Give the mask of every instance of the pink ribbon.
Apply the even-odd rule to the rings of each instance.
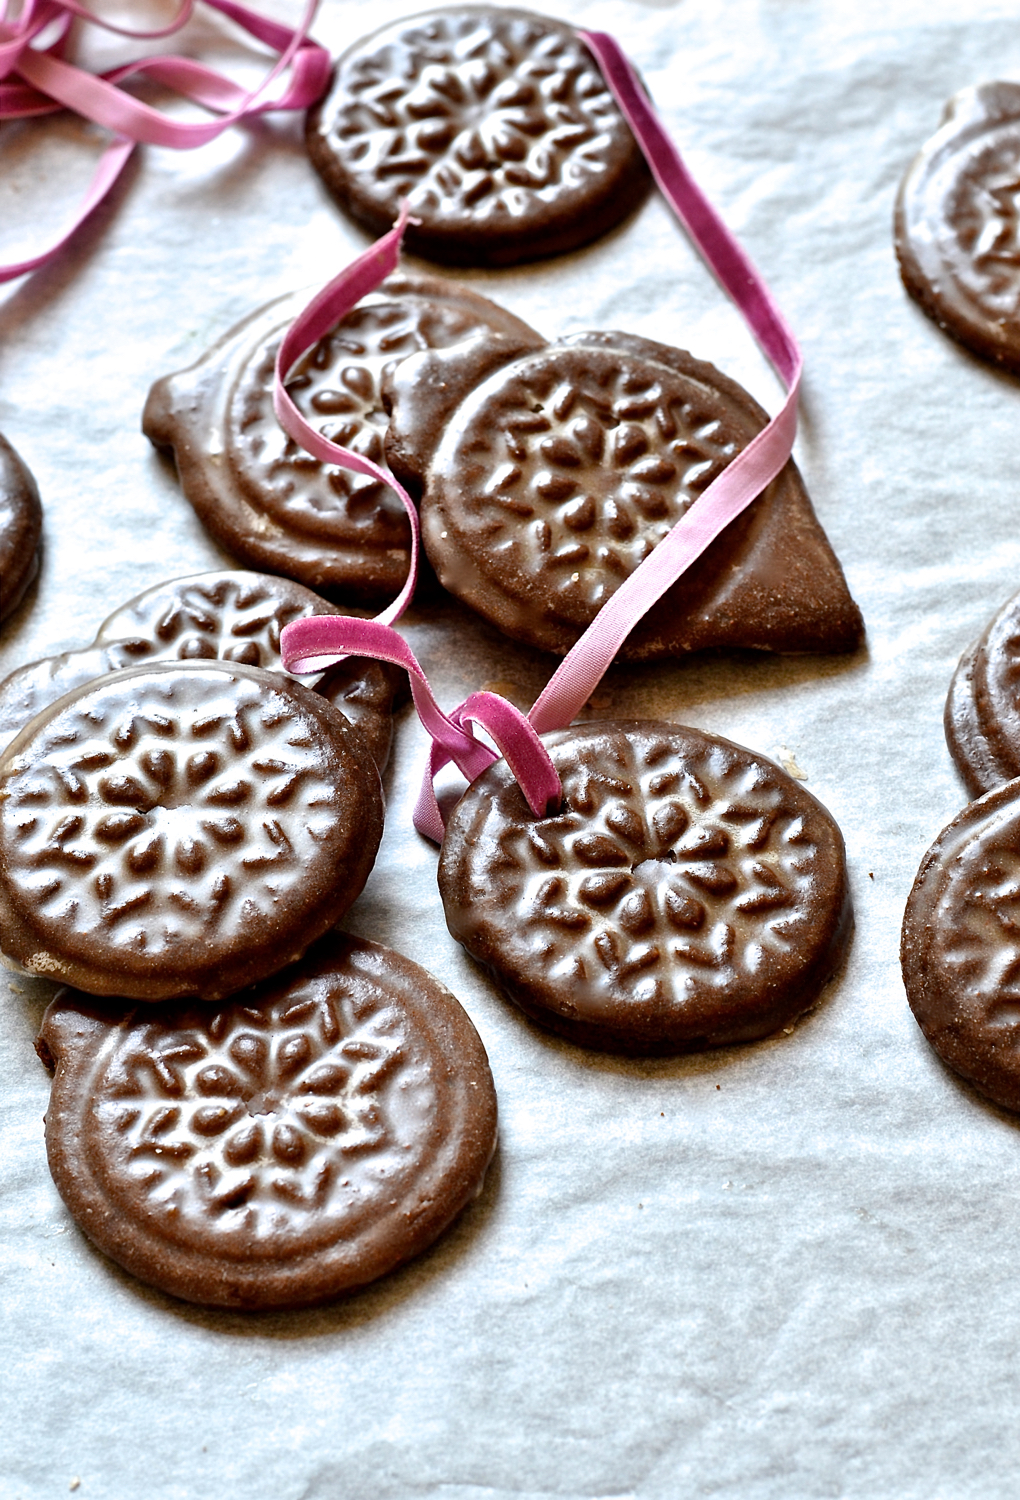
[[[434,778],[451,760],[471,780],[497,758],[495,751],[473,733],[472,724],[484,727],[505,756],[533,811],[540,816],[556,803],[562,789],[539,733],[569,724],[594,690],[627,635],[644,614],[783,468],[792,451],[802,359],[797,343],[753,265],[694,182],[642,90],[634,72],[615,40],[605,34],[582,32],[635,135],[664,196],[743,315],[786,386],[787,398],[776,416],[704,491],[658,546],[610,598],[558,668],[527,716],[493,693],[474,694],[448,716],[440,710],[422,670],[400,635],[389,627],[413,592],[413,571],[399,601],[374,622],[337,617],[308,617],[287,626],[282,635],[283,660],[290,670],[318,670],[341,655],[354,652],[396,662],[409,670],[415,704],[434,745],[413,820],[421,833],[440,842],[444,825],[434,790]],[[282,391],[282,382],[297,357],[323,335],[395,266],[407,214],[406,205],[395,228],[324,289],[291,331],[278,364],[278,414],[288,432],[324,462],[341,463],[384,478],[400,493],[418,531],[410,500],[389,475],[313,432]]]
[[[58,253],[113,186],[138,142],[188,149],[203,145],[243,118],[270,110],[306,109],[324,91],[331,67],[328,52],[307,36],[319,0],[308,0],[300,26],[295,31],[261,16],[233,0],[204,1],[280,54],[257,89],[248,92],[192,59],[167,54],[143,58],[95,76],[68,62],[65,55],[72,23],[76,16],[124,36],[157,40],[179,30],[193,14],[195,0],[183,0],[170,25],[147,32],[124,29],[101,20],[74,0],[27,0],[19,17],[11,21],[9,0],[0,4],[0,120],[37,116],[67,108],[115,133],[104,153],[72,224],[55,244],[24,261],[0,267],[0,283],[37,269]],[[119,86],[125,79],[143,75],[168,87],[219,116],[214,121],[195,123],[174,121],[128,94]],[[289,68],[290,81],[276,98],[263,97],[274,80]],[[37,47],[32,44],[49,32],[52,39]]]

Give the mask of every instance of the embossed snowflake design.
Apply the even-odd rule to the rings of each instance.
[[[277,588],[262,578],[224,575],[168,589],[157,589],[109,618],[96,640],[120,643],[125,665],[142,660],[222,659],[275,670],[281,667],[280,638],[284,625],[311,612],[311,606],[290,597],[287,583]],[[329,605],[317,605],[326,613]]]
[[[52,719],[36,743],[33,762],[9,780],[2,818],[8,875],[39,936],[66,952],[77,934],[135,957],[186,954],[193,944],[230,944],[243,934],[276,926],[290,896],[306,882],[330,879],[336,821],[332,763],[324,753],[322,736],[289,699],[259,683],[211,673],[190,679],[186,708],[149,677],[137,698],[128,687],[103,685]]]
[[[962,266],[954,260],[958,277],[979,305],[999,318],[1020,322],[1020,121],[1014,121],[993,131],[962,175],[951,201],[950,225],[968,259]]]
[[[950,868],[949,879],[929,927],[936,965],[947,971],[950,993],[963,996],[961,1016],[968,1003],[978,1014],[980,1024],[993,1028],[1020,1027],[1020,815],[1009,807],[978,826],[965,849],[957,853]]]
[[[408,198],[412,210],[497,222],[526,215],[534,204],[605,175],[610,155],[627,132],[608,89],[583,46],[574,37],[527,18],[489,13],[437,18],[353,60],[343,76],[346,93],[330,122],[328,141],[343,167],[358,178],[360,189],[386,207]]]
[[[311,524],[317,532],[353,542],[370,536],[373,546],[405,546],[408,526],[399,499],[371,476],[321,463],[298,446],[280,427],[271,404],[275,361],[282,330],[275,331],[244,369],[232,394],[228,440],[242,483],[268,513],[279,515],[289,525]],[[389,421],[381,400],[382,380],[398,361],[427,347],[443,347],[462,338],[477,325],[464,312],[438,303],[432,307],[391,302],[356,309],[301,359],[286,387],[305,419],[328,439],[384,467],[383,441]]]
[[[698,756],[677,753],[664,742],[629,743],[620,736],[612,751],[582,747],[576,760],[557,757],[564,788],[564,809],[558,816],[505,829],[490,873],[530,956],[563,995],[612,989],[642,1000],[678,1001],[691,986],[725,989],[759,972],[767,961],[793,959],[800,928],[811,914],[818,846],[775,773],[722,745]]]
[[[414,1157],[413,1141],[434,1104],[433,1092],[401,1023],[399,1008],[350,995],[341,976],[291,987],[282,999],[256,1006],[237,1003],[215,1008],[207,1021],[194,1011],[153,1024],[132,1023],[110,1046],[94,1091],[100,1102],[86,1120],[111,1198],[158,1221],[171,1238],[208,1247],[209,1237],[243,1242],[244,1253],[259,1255],[259,1238],[272,1239],[265,1252],[280,1255],[280,1237],[299,1239],[303,1247],[335,1237],[339,1225],[360,1216]],[[394,1091],[401,1093],[400,1108],[393,1108]]]
[[[485,569],[494,577],[514,576],[516,588],[541,603],[551,589],[561,605],[589,618],[649,554],[740,448],[737,435],[704,391],[659,367],[615,353],[585,349],[581,356],[570,350],[550,351],[514,366],[504,378],[495,377],[467,402],[457,428],[456,448],[443,445],[435,465],[447,477],[447,506],[455,526],[483,552]],[[473,482],[459,494],[458,479],[467,472]]]

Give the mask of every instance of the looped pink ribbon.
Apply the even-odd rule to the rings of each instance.
[[[309,0],[299,28],[293,30],[261,16],[233,0],[204,1],[280,54],[258,88],[248,92],[214,71],[186,57],[164,55],[142,58],[95,76],[69,63],[65,56],[72,24],[76,16],[124,36],[154,40],[170,35],[185,25],[195,9],[195,0],[183,0],[169,25],[149,31],[130,30],[102,20],[74,0],[27,0],[18,18],[9,19],[9,0],[0,0],[0,120],[37,116],[67,108],[113,131],[115,138],[106,148],[73,222],[57,242],[26,260],[0,267],[0,283],[37,269],[58,253],[111,189],[139,142],[185,149],[200,147],[246,116],[273,110],[305,109],[323,93],[331,67],[328,52],[307,37],[319,0]],[[142,75],[163,84],[219,116],[211,122],[176,122],[125,92],[119,85],[126,79]],[[265,90],[288,68],[291,78],[279,96],[267,99]]]
[[[400,494],[411,518],[415,541],[411,574],[399,601],[372,622],[337,616],[308,618],[288,624],[282,635],[283,661],[290,670],[313,671],[350,652],[403,664],[410,673],[415,704],[434,745],[413,820],[419,831],[440,843],[444,825],[434,790],[435,775],[452,760],[470,781],[497,758],[496,752],[469,727],[481,724],[503,752],[533,811],[540,816],[556,803],[561,789],[551,760],[538,735],[569,724],[594,690],[623,641],[642,616],[783,468],[792,451],[802,359],[795,339],[755,268],[691,177],[652,108],[620,46],[607,34],[582,32],[638,141],[660,189],[747,322],[787,387],[787,398],[776,416],[704,491],[658,546],[610,598],[558,668],[527,716],[493,693],[474,694],[448,716],[439,709],[422,670],[400,635],[390,627],[413,593],[418,521],[409,497],[386,472],[323,438],[302,418],[282,385],[296,359],[395,267],[408,212],[405,205],[396,226],[320,293],[281,349],[274,403],[284,430],[323,461],[343,464],[384,479]]]

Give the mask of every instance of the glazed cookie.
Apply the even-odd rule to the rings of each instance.
[[[994,617],[981,637],[963,654],[952,681],[945,708],[944,725],[948,747],[972,797],[976,797],[998,785],[1020,775],[1020,593],[1011,598]]]
[[[35,481],[19,456],[7,441],[0,434],[0,620],[11,614],[20,602],[38,570],[40,541],[42,526],[42,509]]]
[[[253,567],[294,578],[319,592],[348,601],[397,595],[409,567],[410,529],[399,499],[388,487],[368,476],[320,463],[297,446],[278,425],[272,403],[274,365],[281,338],[308,298],[303,294],[280,299],[238,325],[195,366],[154,383],[143,414],[143,431],[157,447],[173,450],[183,491],[216,541]],[[286,387],[305,418],[329,439],[379,462],[387,420],[379,395],[380,381],[392,366],[412,352],[456,342],[482,326],[540,343],[528,326],[469,289],[433,278],[396,275],[389,278],[303,356]]]
[[[1020,1111],[1020,933],[1016,918],[1020,893],[1020,781],[1007,782],[973,802],[948,825],[924,857],[908,901],[902,930],[901,961],[908,1002],[925,1036],[943,1061],[990,1099],[1008,1109]]]
[[[353,45],[337,62],[331,88],[309,114],[306,135],[310,159],[341,206],[375,235],[390,229],[405,198],[414,218],[405,235],[408,249],[436,260],[458,264],[504,265],[570,250],[592,240],[625,217],[645,196],[651,181],[644,159],[590,52],[571,27],[527,11],[470,5],[433,10],[389,25]]]
[[[822,987],[844,961],[853,926],[842,838],[831,816],[805,789],[767,760],[716,736],[664,722],[588,722],[544,737],[564,787],[561,809],[544,819],[533,816],[504,761],[498,761],[469,787],[447,826],[438,870],[448,928],[529,1017],[583,1045],[630,1052],[677,1052],[757,1039],[791,1023],[818,1002]]]
[[[341,917],[362,889],[376,855],[383,818],[379,775],[358,732],[322,698],[278,674],[234,662],[153,663],[97,679],[43,711],[10,744],[0,759],[0,928],[5,956],[32,974],[63,980],[92,993],[152,1000],[185,996],[217,999],[280,970]]]
[[[902,277],[907,290],[944,331],[982,357],[1020,374],[1020,82],[995,82],[962,90],[946,106],[941,127],[916,156],[901,186],[895,211],[894,236]]]
[[[479,1191],[496,1142],[496,1099],[485,1053],[474,1027],[454,997],[416,964],[370,942],[331,933],[288,973],[215,1007],[179,1003],[126,1011],[63,989],[46,1013],[38,1046],[45,1061],[56,1070],[46,1121],[47,1152],[54,1180],[72,1216],[96,1246],[141,1280],[191,1302],[238,1308],[294,1307],[322,1301],[363,1286],[426,1249]]]
[[[650,340],[619,333],[583,333],[525,351],[496,336],[479,336],[454,349],[414,356],[394,371],[385,391],[392,415],[386,453],[395,472],[422,485],[422,538],[443,585],[511,637],[559,654],[567,652],[605,603],[768,418],[748,393],[709,364]],[[632,659],[660,658],[708,647],[754,647],[786,652],[854,650],[863,638],[861,619],[793,461],[637,624],[620,655]]]
[[[220,570],[167,581],[143,592],[110,615],[100,628],[91,647],[28,663],[0,682],[0,748],[42,709],[97,677],[138,663],[157,660],[224,659],[281,671],[280,636],[284,625],[312,614],[336,614],[336,608],[301,585],[287,579],[241,570]],[[343,712],[361,731],[380,770],[385,766],[391,744],[393,703],[403,676],[390,665],[352,656],[323,676],[301,678]]]

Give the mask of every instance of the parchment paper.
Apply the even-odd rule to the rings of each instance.
[[[942,741],[941,710],[956,658],[1020,581],[1016,509],[1020,382],[990,370],[946,339],[901,290],[891,248],[891,212],[897,181],[957,88],[994,77],[1020,78],[1020,29],[1013,4],[948,0],[556,0],[559,15],[619,35],[698,176],[767,279],[807,352],[798,457],[816,507],[866,617],[869,646],[854,658],[719,656],[610,674],[596,698],[600,714],[651,714],[705,726],[796,766],[839,821],[847,840],[858,926],[849,965],[794,1033],[742,1049],[650,1063],[593,1055],[544,1035],[514,1012],[446,934],[434,878],[436,855],[409,827],[425,739],[406,714],[386,781],[389,820],[380,859],[349,925],[423,962],[463,1000],[488,1047],[501,1105],[501,1145],[480,1199],[426,1257],[353,1299],[299,1314],[236,1316],[192,1308],[139,1285],[92,1249],[69,1219],[47,1175],[41,1127],[50,1084],[31,1047],[50,985],[3,977],[0,1037],[0,1145],[3,1299],[0,1494],[26,1500],[74,1492],[87,1500],[545,1500],[1012,1497],[1020,1467],[1020,1279],[1016,1271],[1020,1126],[942,1069],[907,1010],[896,957],[902,908],[922,852],[967,799]],[[207,537],[138,424],[149,382],[189,363],[247,311],[292,288],[323,281],[367,242],[334,208],[304,157],[299,121],[273,117],[188,156],[150,148],[72,250],[48,270],[0,291],[0,426],[36,473],[47,512],[41,577],[0,639],[0,676],[24,661],[87,643],[111,608],[159,580],[230,562]],[[735,313],[656,198],[619,230],[569,258],[464,278],[550,335],[588,327],[622,328],[689,348],[745,382],[773,410],[779,390]],[[59,120],[0,130],[0,259],[39,244],[84,184],[98,132]],[[530,703],[553,665],[450,606],[408,616],[407,635],[447,705],[493,682]],[[332,50],[409,9],[406,0],[326,1],[316,33]],[[200,55],[256,77],[262,63],[225,23],[204,17],[190,35]]]

